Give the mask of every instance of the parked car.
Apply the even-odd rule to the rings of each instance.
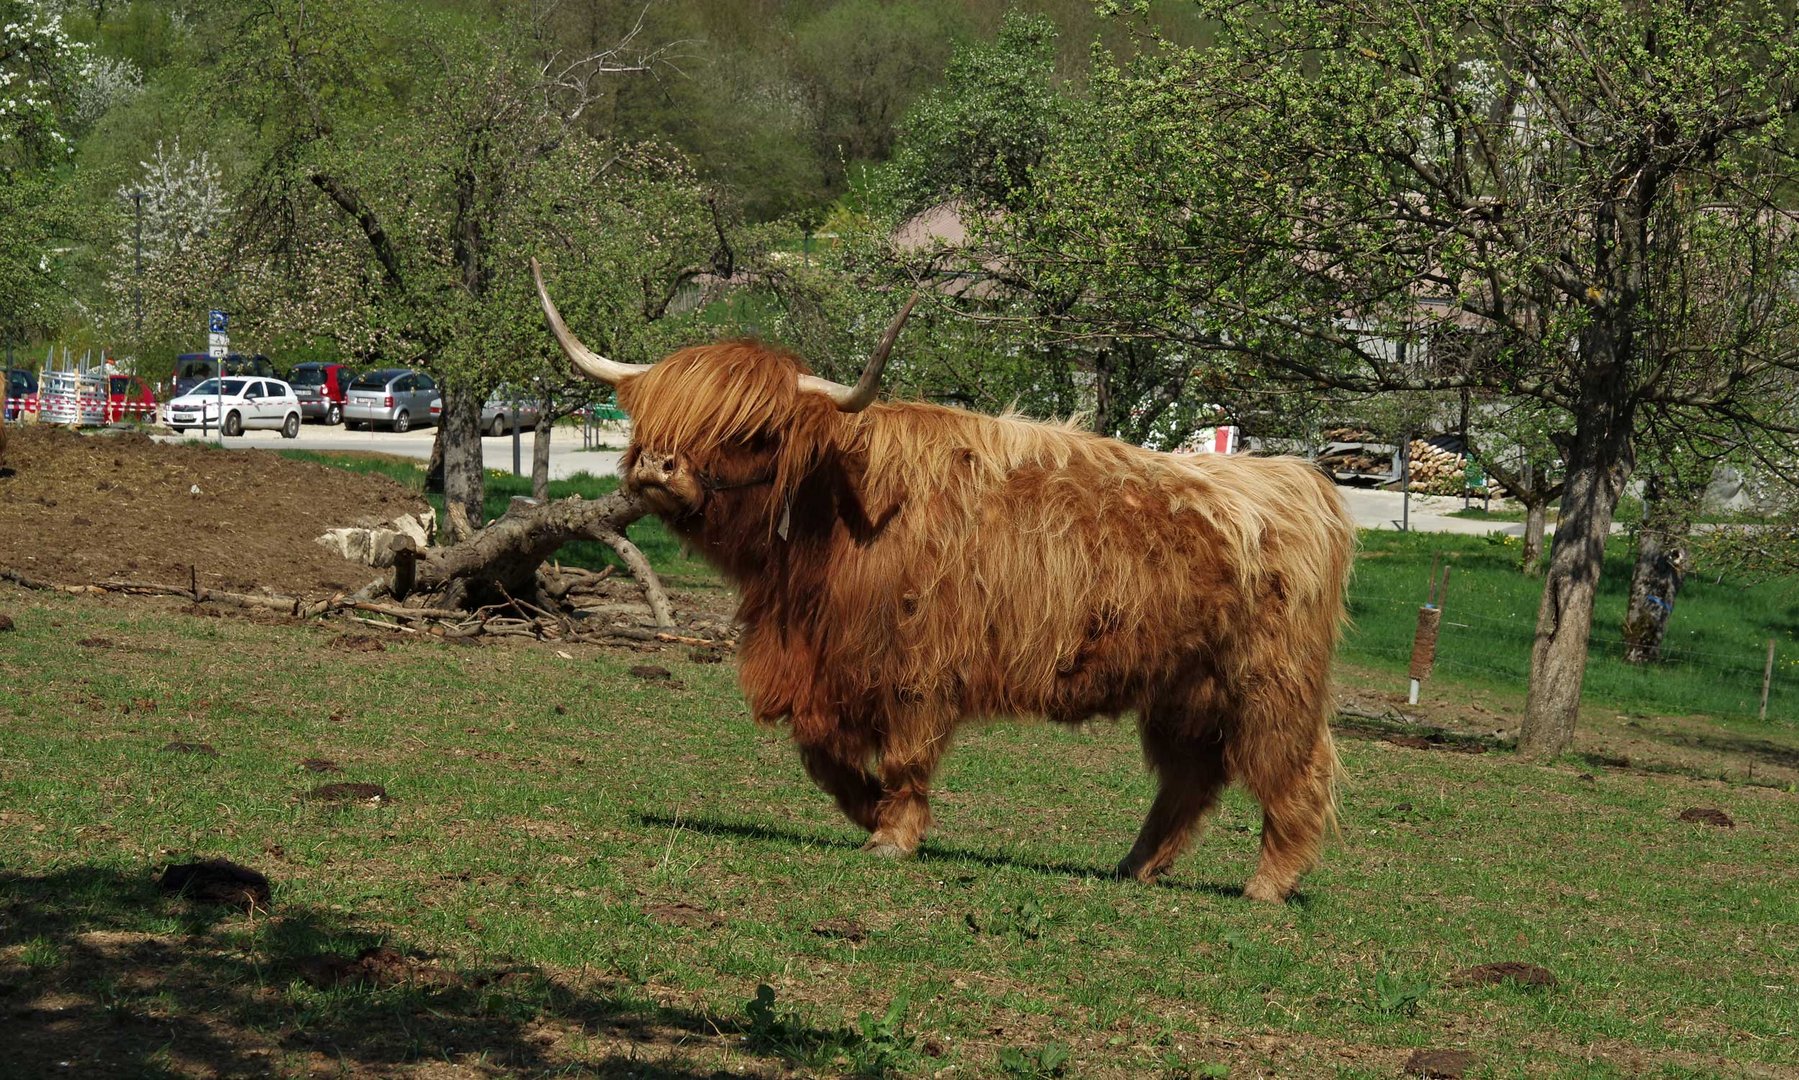
[[[541,418],[539,403],[527,392],[507,386],[501,386],[494,391],[483,406],[481,417],[481,429],[491,436],[500,436],[508,433],[514,425],[522,429],[535,430]]]
[[[435,420],[429,406],[440,395],[435,381],[427,374],[409,369],[387,368],[367,372],[355,379],[349,387],[343,413],[346,426],[386,426],[397,432],[406,432],[415,423],[430,423]]]
[[[222,380],[210,379],[196,385],[185,394],[172,400],[164,407],[163,420],[173,431],[180,433],[191,427],[209,427],[218,423],[222,408],[224,436],[236,436],[249,429],[277,429],[286,438],[295,438],[299,435],[301,417],[298,397],[287,383],[281,380],[238,377],[228,377]]]
[[[106,418],[108,423],[117,423],[127,420],[153,421],[156,417],[157,407],[152,389],[146,379],[134,375],[109,375],[107,379],[107,397]]]
[[[201,381],[220,375],[218,360],[207,354],[181,354],[177,357],[174,372],[172,396],[178,397],[188,392]],[[269,358],[260,354],[249,355],[233,353],[224,357],[223,372],[226,376],[245,376],[276,377],[276,372]]]
[[[328,426],[343,422],[343,407],[346,401],[348,389],[355,376],[351,369],[341,364],[308,362],[295,365],[291,370],[287,380],[298,395],[303,418],[322,419]]]
[[[3,406],[5,420],[17,420],[22,416],[35,414],[38,409],[38,391],[39,383],[37,373],[27,369],[9,368],[6,372],[5,399]]]

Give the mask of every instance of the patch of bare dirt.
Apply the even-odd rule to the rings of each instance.
[[[192,902],[267,911],[271,895],[269,880],[259,872],[223,859],[213,859],[167,867],[159,880],[162,890],[179,894]]]
[[[386,647],[380,639],[368,635],[349,633],[343,633],[332,639],[329,645],[335,649],[350,652],[363,652],[376,653],[385,651]]]
[[[1436,1050],[1424,1049],[1416,1052],[1405,1062],[1404,1071],[1407,1076],[1427,1077],[1436,1080],[1460,1080],[1474,1064],[1474,1057],[1469,1051],[1455,1050]]]
[[[80,435],[54,426],[14,425],[8,461],[15,474],[0,480],[0,567],[43,580],[72,583],[117,578],[188,584],[191,566],[201,586],[243,591],[265,586],[282,592],[312,594],[358,588],[377,575],[368,569],[329,553],[313,541],[330,528],[391,518],[425,509],[423,499],[389,479],[285,459],[273,453],[157,443],[143,434]]]
[[[848,918],[841,918],[823,921],[813,926],[812,931],[815,935],[826,938],[846,941],[853,944],[863,942],[868,937],[868,930],[858,921]]]
[[[1723,828],[1733,828],[1737,825],[1732,817],[1723,810],[1709,807],[1689,807],[1678,814],[1678,821],[1700,823]]]
[[[722,927],[727,922],[724,918],[714,913],[685,902],[647,904],[643,906],[644,913],[653,919],[664,924],[707,929]]]
[[[405,986],[444,988],[464,986],[465,980],[458,974],[425,960],[408,956],[391,947],[377,946],[362,950],[354,959],[337,955],[306,958],[296,963],[298,974],[311,985],[323,990],[338,985],[364,985],[382,988]]]
[[[215,758],[219,756],[218,750],[209,743],[197,742],[171,741],[161,748],[164,752],[188,754]]]
[[[342,771],[341,767],[334,762],[324,758],[307,758],[300,761],[299,766],[306,771],[318,773],[334,773]]]
[[[1552,988],[1559,984],[1556,976],[1545,968],[1523,962],[1508,961],[1478,965],[1457,970],[1448,977],[1449,985],[1456,986],[1494,985],[1506,982],[1511,982],[1521,986]]]

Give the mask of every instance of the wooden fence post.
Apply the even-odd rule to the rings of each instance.
[[[1759,716],[1761,720],[1766,720],[1771,683],[1771,677],[1774,663],[1776,639],[1770,638],[1767,643],[1767,654],[1761,691],[1760,708]]]

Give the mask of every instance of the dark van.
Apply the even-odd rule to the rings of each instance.
[[[341,364],[308,362],[294,365],[287,379],[298,397],[302,416],[311,419],[322,419],[328,426],[342,423],[345,398],[348,387],[355,377],[351,369]]]
[[[207,354],[178,355],[175,363],[172,398],[181,396],[194,386],[218,374],[217,367],[218,361]],[[250,355],[231,353],[224,358],[224,374],[267,377],[279,377],[267,356],[259,354]]]

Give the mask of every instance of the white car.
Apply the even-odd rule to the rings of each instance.
[[[178,434],[191,426],[206,428],[218,424],[223,409],[223,435],[236,436],[248,429],[278,429],[285,438],[297,438],[300,428],[301,416],[298,396],[289,384],[278,379],[253,377],[227,377],[222,379],[207,379],[163,407],[163,422]]]

